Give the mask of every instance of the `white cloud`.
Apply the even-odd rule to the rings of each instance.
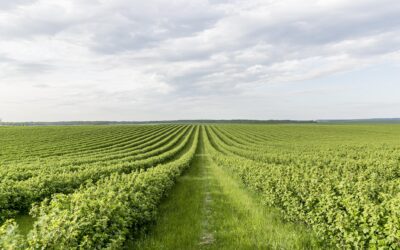
[[[313,0],[303,1],[287,0],[183,1],[150,0],[146,1],[110,0],[69,1],[32,0],[0,1],[0,111],[15,120],[35,119],[40,120],[62,119],[50,111],[61,104],[68,119],[83,119],[99,104],[105,112],[89,116],[94,119],[114,119],[107,110],[118,113],[118,107],[124,106],[120,119],[149,119],[148,112],[153,112],[153,120],[162,115],[159,107],[168,106],[171,110],[178,109],[194,100],[212,100],[217,105],[216,100],[230,102],[257,87],[312,79],[386,63],[398,64],[400,47],[400,3],[395,0],[374,1],[370,0]],[[73,110],[69,113],[66,103],[76,105],[82,104],[82,114]],[[25,118],[27,106],[34,110],[29,117]],[[250,102],[240,98],[251,109]],[[129,109],[138,111],[130,115]]]

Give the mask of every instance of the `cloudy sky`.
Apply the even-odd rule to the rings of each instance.
[[[218,0],[84,0],[0,0],[0,117],[7,121],[108,120],[150,120],[173,119],[228,119],[233,118],[256,119],[302,119],[400,117],[400,2],[396,0]]]

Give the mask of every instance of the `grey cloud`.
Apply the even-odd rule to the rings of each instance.
[[[152,1],[142,2],[132,5],[127,2],[115,8],[104,16],[98,15],[88,21],[88,26],[93,34],[93,49],[101,53],[109,54],[141,49],[156,47],[160,42],[183,37],[187,37],[211,27],[218,19],[222,17],[219,11],[207,8],[206,2],[202,1],[185,2],[181,1],[171,2]]]
[[[42,84],[38,83],[40,84],[34,84],[33,87],[38,88],[44,89],[52,87],[50,85],[46,84]]]
[[[13,1],[7,0],[0,0],[0,10],[9,10],[15,8],[19,6],[33,3],[37,1],[38,0],[11,0]]]
[[[17,69],[20,73],[25,74],[43,74],[43,73],[51,71],[53,68],[53,66],[49,64],[44,63],[30,62],[19,62],[17,65]]]
[[[38,62],[23,61],[14,59],[8,56],[2,55],[0,53],[0,66],[5,66],[4,72],[0,72],[0,77],[14,76],[25,75],[25,74],[29,75],[33,75],[42,74],[46,72],[48,72],[53,69],[53,66],[49,64]],[[5,74],[8,73],[8,75]]]

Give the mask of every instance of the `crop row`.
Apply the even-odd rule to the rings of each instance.
[[[127,174],[114,174],[95,183],[90,183],[82,187],[72,194],[57,194],[50,200],[45,200],[34,208],[33,213],[37,220],[33,229],[25,239],[19,234],[17,224],[11,220],[7,221],[0,229],[0,241],[3,248],[28,249],[100,249],[104,248],[111,249],[121,249],[129,233],[134,235],[154,219],[157,206],[164,194],[173,184],[176,177],[181,174],[184,169],[188,167],[196,151],[199,134],[199,130],[196,127],[195,132],[185,137],[189,140],[187,147],[169,163],[159,165],[146,171],[137,171]]]
[[[124,127],[116,127],[105,131],[97,129],[93,129],[92,134],[85,137],[82,133],[71,134],[71,132],[63,134],[64,133],[62,129],[59,130],[59,135],[48,136],[45,132],[34,134],[26,138],[22,138],[14,137],[4,131],[0,130],[10,142],[3,146],[1,159],[2,165],[16,163],[20,162],[25,164],[37,160],[59,160],[67,158],[85,156],[89,154],[105,152],[114,148],[118,148],[122,145],[131,143],[135,141],[139,141],[149,136],[155,135],[172,128],[168,126],[144,126],[142,127],[132,127],[128,129]],[[11,144],[14,148],[9,148]],[[31,133],[35,132],[34,129]],[[47,138],[46,140],[42,138]]]
[[[320,236],[321,240],[334,244],[341,248],[389,248],[396,249],[400,248],[400,176],[398,150],[396,146],[380,145],[356,145],[353,141],[350,145],[334,143],[316,149],[311,143],[307,145],[313,150],[290,142],[288,136],[287,148],[277,147],[275,148],[268,144],[277,142],[265,140],[264,146],[249,143],[246,150],[247,137],[241,133],[236,133],[236,127],[206,127],[206,145],[214,161],[239,176],[245,185],[262,195],[265,204],[279,208],[287,220],[303,222],[311,227]],[[335,151],[329,150],[332,146],[336,147]],[[382,157],[376,159],[377,154]],[[266,133],[261,130],[260,134]]]
[[[158,144],[158,147],[142,153],[135,156],[123,158],[123,160],[117,161],[116,160],[94,164],[85,167],[77,166],[58,168],[53,168],[50,166],[39,169],[37,175],[28,179],[21,181],[5,180],[0,183],[0,221],[13,216],[19,212],[24,212],[28,211],[32,203],[39,201],[55,193],[70,193],[86,182],[94,182],[114,173],[129,173],[134,170],[145,169],[170,160],[177,156],[186,146],[189,142],[190,135],[194,128],[187,125],[179,134],[168,140],[165,140],[162,145]]]
[[[65,172],[70,170],[77,171],[80,169],[89,167],[92,165],[109,165],[115,163],[119,163],[123,161],[130,161],[145,158],[153,150],[157,150],[161,146],[170,142],[173,138],[178,139],[182,133],[188,129],[187,127],[178,127],[161,134],[156,133],[155,138],[153,138],[153,135],[138,142],[132,142],[131,147],[126,148],[126,147],[119,148],[119,151],[112,151],[97,155],[84,155],[78,158],[70,158],[67,156],[61,160],[46,160],[28,164],[16,164],[8,166],[4,166],[0,171],[3,180],[9,179],[14,180],[24,180],[43,173],[43,171],[60,172]]]

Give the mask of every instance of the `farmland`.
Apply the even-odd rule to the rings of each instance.
[[[341,125],[325,124],[214,124],[205,125],[185,124],[164,124],[158,125],[63,126],[29,127],[0,126],[0,248],[9,249],[257,249],[400,248],[400,126],[380,124]]]

